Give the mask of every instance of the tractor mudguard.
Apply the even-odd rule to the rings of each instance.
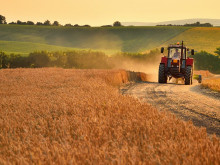
[[[190,58],[186,59],[186,66],[193,66],[194,59],[193,58]]]
[[[167,67],[167,60],[169,60],[165,57],[162,57],[161,60],[161,64],[162,64],[166,65],[164,66]]]

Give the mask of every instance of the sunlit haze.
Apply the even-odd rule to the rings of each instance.
[[[175,20],[181,19],[200,18],[207,18],[218,19],[220,14],[219,5],[220,7],[220,0],[186,0],[182,1],[172,0],[108,0],[0,0],[1,6],[0,14],[5,16],[8,22],[20,20],[25,21],[43,22],[48,19],[52,22],[56,20],[62,24],[70,23],[73,24],[87,24],[95,26],[110,24],[117,20],[121,22],[157,22]]]

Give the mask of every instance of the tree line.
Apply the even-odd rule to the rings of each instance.
[[[220,47],[215,51],[215,55],[207,52],[206,51],[202,51],[195,54],[196,55],[191,57],[195,59],[195,69],[198,70],[208,70],[213,73],[218,74],[220,74]]]
[[[18,54],[7,54],[3,52],[0,52],[0,68],[30,68],[53,67],[71,68],[84,69],[111,69],[117,66],[121,66],[122,62],[127,60],[135,62],[148,61],[152,60],[157,57],[155,56],[160,54],[158,48],[146,54],[134,53],[127,53],[123,52],[115,54],[116,55],[109,56],[102,52],[89,50],[85,50],[67,51],[66,52],[58,51],[51,52],[45,51],[36,51],[31,53],[27,56],[23,56]]]
[[[52,22],[48,20],[47,20],[43,22],[37,22],[36,24],[32,21],[23,22],[19,20],[8,23],[7,23],[6,18],[5,16],[1,15],[0,16],[0,24],[11,24],[24,25],[38,25],[53,26],[64,26],[62,25],[57,21]],[[66,27],[91,27],[91,26],[87,24],[85,25],[79,25],[77,24],[73,25],[69,23],[64,25]],[[100,27],[110,27],[114,26],[115,27],[122,26],[122,24],[118,21],[116,21],[112,24],[114,25],[104,25]]]
[[[213,27],[213,25],[209,23],[204,23],[196,22],[191,24],[177,25],[170,24],[164,25],[155,25],[158,26],[181,26],[194,27]]]
[[[123,68],[123,66],[127,66],[128,64],[132,66],[142,65],[145,66],[152,63],[157,63],[161,55],[159,50],[155,49],[146,54],[136,53],[129,53],[123,52],[115,54],[116,55],[109,56],[102,52],[87,50],[80,50],[63,52],[59,51],[52,52],[42,51],[31,52],[28,56],[24,56],[17,54],[7,54],[3,52],[0,52],[0,68],[30,68],[53,67],[71,68],[82,69],[112,69],[117,67],[119,68]],[[220,74],[220,47],[215,51],[215,55],[204,51],[198,52],[195,56],[191,56],[195,59],[195,69],[200,70],[208,70],[213,73]]]

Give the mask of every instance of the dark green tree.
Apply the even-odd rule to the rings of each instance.
[[[103,25],[100,27],[112,27],[112,25]]]
[[[43,23],[39,22],[37,22],[36,25],[43,25]]]
[[[53,26],[60,26],[59,22],[58,21],[54,21],[53,24]]]
[[[74,25],[69,24],[65,24],[65,27],[72,27]]]
[[[117,21],[113,23],[113,26],[116,27],[122,26],[120,22],[118,21]]]
[[[6,19],[4,16],[0,15],[0,24],[7,24]]]
[[[218,56],[220,59],[220,47],[216,48],[216,51],[215,52]]]
[[[54,56],[56,60],[54,62],[55,66],[61,67],[65,68],[67,63],[67,58],[66,53],[60,52],[55,52],[53,56]]]
[[[24,68],[29,67],[29,65],[28,60],[27,62],[28,57],[22,56],[18,54],[13,54],[13,53],[9,55],[9,64],[10,68],[20,68],[20,67]]]
[[[20,25],[22,24],[22,21],[18,20],[17,19],[17,24]]]
[[[31,21],[27,21],[27,25],[34,25],[34,22]]]
[[[0,69],[3,68],[8,68],[9,66],[9,59],[8,54],[7,56],[4,52],[0,52]]]
[[[200,24],[200,22],[196,22],[195,25],[195,26],[199,26]]]
[[[83,25],[83,27],[92,27],[89,25]]]
[[[49,20],[46,20],[44,23],[44,25],[48,26],[52,25],[51,24]]]
[[[8,24],[16,24],[16,22],[11,22]]]
[[[210,72],[219,74],[220,72],[220,58],[217,56],[204,51],[203,51],[196,53],[196,55],[192,57],[195,59],[195,69],[200,70],[209,70]]]
[[[39,52],[34,52],[29,54],[28,59],[29,62],[31,67],[38,67],[36,68],[41,67],[47,67],[49,65],[50,59],[47,52],[43,51]]]

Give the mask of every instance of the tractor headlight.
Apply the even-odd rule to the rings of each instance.
[[[178,63],[178,60],[175,60],[174,58],[173,63]]]

